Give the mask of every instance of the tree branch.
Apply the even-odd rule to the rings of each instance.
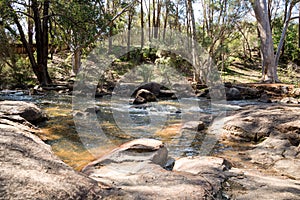
[[[300,18],[300,16],[296,16],[291,18],[288,20],[290,21]]]
[[[94,40],[97,40],[102,34],[103,33],[102,30],[117,19],[120,16],[124,13],[128,11],[128,9],[129,9],[139,0],[135,0],[133,1],[122,9],[119,13],[118,13],[107,23],[101,27],[99,32],[94,36]],[[90,46],[92,44],[84,44],[78,47],[78,49],[80,49],[85,48]]]

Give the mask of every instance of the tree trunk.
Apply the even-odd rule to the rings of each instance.
[[[18,29],[20,35],[20,39],[22,43],[22,44],[24,47],[28,56],[30,62],[32,66],[32,68],[36,76],[37,76],[38,72],[36,71],[36,67],[33,67],[37,65],[37,64],[32,51],[31,52],[31,48],[30,45],[26,39],[26,37],[23,29],[21,24],[20,23],[18,18],[17,15],[14,15],[14,21]]]
[[[155,23],[156,21],[155,28],[155,36],[153,37],[158,38],[160,37],[159,33],[161,32],[159,32],[160,24],[161,10],[162,4],[161,6],[161,1],[159,0],[157,0],[157,11],[156,18]]]
[[[283,22],[285,22],[287,18],[288,8],[288,0],[285,4],[284,9],[284,17]],[[285,40],[284,40],[281,52],[281,55],[284,55],[285,51]]]
[[[252,60],[252,54],[250,44],[248,39],[246,35],[243,31],[241,27],[240,27],[238,23],[236,24],[239,31],[243,37],[245,42],[244,42],[246,45],[246,47],[244,47],[244,56],[247,57],[249,53],[249,59]],[[247,54],[247,48],[249,52]]]
[[[299,18],[298,21],[299,26],[298,24],[298,47],[300,50],[300,17]],[[300,65],[300,52],[299,50],[298,57],[298,65]],[[299,17],[300,16],[300,9],[299,7]]]
[[[41,69],[43,74],[42,80],[43,78],[42,84],[46,85],[51,84],[52,84],[52,81],[49,75],[48,70],[48,62],[49,44],[49,14],[50,0],[45,0],[44,2],[43,15],[42,34],[43,40],[42,38],[43,43],[42,52],[42,60]]]
[[[37,54],[37,58],[35,59],[30,43],[26,39],[26,37],[22,26],[16,14],[13,14],[13,18],[16,25],[20,34],[20,39],[26,51],[30,61],[33,71],[37,77],[38,81],[41,85],[47,85],[52,84],[51,78],[48,73],[47,65],[48,57],[48,36],[49,30],[48,26],[49,18],[49,13],[48,15],[50,0],[45,0],[43,4],[43,18],[41,18],[39,11],[39,6],[37,0],[31,0],[31,6],[33,13],[33,17],[35,29],[36,49]],[[12,7],[8,4],[13,13],[15,13]],[[43,22],[40,20],[43,19]]]
[[[168,21],[169,11],[169,5],[170,1],[169,3],[170,0],[167,0],[166,5],[166,11],[164,21],[163,36],[163,40],[165,40],[166,30]]]
[[[32,50],[33,50],[33,25],[32,20],[30,16],[32,16],[32,11],[30,6],[29,5],[28,8],[28,13],[29,17],[27,17],[28,25],[28,42]],[[31,5],[31,0],[29,0],[28,3],[30,5]]]
[[[77,75],[79,71],[81,64],[81,50],[80,48],[76,48],[74,51],[73,58],[73,71],[74,75]]]
[[[112,49],[112,44],[113,28],[113,22],[110,22],[109,25],[109,30],[108,45],[108,54],[111,54],[112,52],[111,53]],[[106,12],[112,15],[113,15],[112,11],[110,9],[110,3],[108,0],[106,3]]]
[[[175,23],[174,27],[175,25],[175,30],[176,28],[179,32],[180,31],[179,24],[179,6],[177,2],[176,9]]]
[[[34,18],[35,28],[36,49],[37,55],[37,65],[33,66],[32,67],[36,69],[36,73],[38,80],[41,85],[47,85],[52,84],[52,82],[48,73],[47,67],[48,55],[48,37],[49,29],[48,24],[49,20],[49,16],[48,14],[50,1],[49,0],[45,0],[43,4],[43,17],[42,19],[39,12],[39,8],[38,1],[36,0],[32,0],[32,6]],[[40,20],[43,19],[42,21]]]
[[[152,3],[153,10],[152,13],[152,27],[153,25],[152,30],[152,35],[155,39],[156,38],[155,35],[156,37],[155,33],[155,29],[156,21],[155,22],[156,18],[156,4],[155,0],[153,0]]]
[[[149,41],[150,43],[151,41],[151,37],[152,39],[151,32],[151,8],[150,10],[151,6],[151,0],[149,0],[148,4],[149,2],[148,13],[148,35],[149,39],[148,37]]]
[[[291,15],[292,9],[293,9],[293,5],[291,2],[289,9],[288,9],[286,14],[283,28],[280,40],[278,46],[275,58],[275,70],[276,70],[278,65],[281,49],[282,49],[284,44],[285,38],[289,23]]]
[[[187,6],[188,12],[191,18],[191,24],[192,48],[192,58],[194,69],[194,81],[203,83],[201,76],[201,69],[198,56],[199,56],[198,52],[197,43],[198,42],[196,28],[194,13],[192,2],[192,0],[187,0]]]
[[[132,10],[131,8],[128,12],[128,25],[127,40],[127,60],[130,60],[130,55],[131,39],[131,31],[132,17],[133,13],[132,15]]]
[[[262,73],[262,81],[265,82],[279,82],[277,75],[277,71],[275,67],[274,45],[273,42],[271,28],[269,18],[268,5],[266,1],[267,0],[254,0],[256,1],[252,1],[252,3],[257,21],[258,23],[258,27],[260,34],[261,46],[261,50],[263,59],[263,63],[264,69]]]
[[[141,50],[144,46],[144,13],[143,4],[143,0],[141,0],[141,4],[140,2],[141,8]]]

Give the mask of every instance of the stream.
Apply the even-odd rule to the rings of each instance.
[[[193,98],[185,99],[183,103],[176,100],[165,100],[148,104],[145,106],[133,106],[130,102],[125,104],[114,100],[109,96],[101,98],[96,98],[93,103],[96,107],[89,108],[83,112],[73,112],[72,105],[72,96],[50,92],[43,95],[30,95],[25,91],[19,91],[5,90],[0,92],[0,99],[5,100],[14,100],[32,102],[36,104],[44,110],[48,116],[48,120],[38,125],[41,130],[38,136],[44,141],[51,146],[54,153],[58,156],[66,163],[75,169],[79,170],[97,157],[102,155],[113,149],[123,143],[138,138],[153,138],[163,141],[166,145],[169,151],[169,155],[175,158],[186,156],[191,156],[198,155],[205,137],[204,132],[199,132],[188,129],[181,130],[184,124],[190,121],[203,121],[208,127],[211,123],[212,119],[225,117],[227,111],[238,110],[243,106],[257,104],[255,101],[233,101],[218,105],[212,105],[208,99],[204,98]],[[75,125],[73,117],[74,114],[82,116],[83,121],[87,121],[92,114],[96,114],[97,120],[95,127],[91,127],[89,123],[85,124],[85,129],[79,131],[79,127]],[[230,145],[213,144],[214,148],[212,153],[217,154],[226,150],[233,150]],[[101,134],[95,132],[101,129]]]

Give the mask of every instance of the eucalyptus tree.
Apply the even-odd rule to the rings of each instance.
[[[56,41],[63,41],[62,45],[67,45],[73,54],[73,73],[77,74],[80,67],[81,57],[83,51],[88,51],[87,47],[95,41],[95,35],[97,35],[99,31],[103,32],[107,31],[102,29],[103,25],[108,21],[106,13],[104,9],[104,1],[100,0],[96,1],[88,0],[83,0],[79,1],[73,0],[69,1],[61,0],[57,0],[53,5],[52,9],[53,13],[53,17],[51,23],[53,27],[51,31],[54,36]]]
[[[26,50],[29,59],[33,70],[38,80],[41,85],[48,85],[52,83],[52,81],[49,75],[47,65],[48,58],[49,30],[49,24],[50,12],[49,14],[50,1],[48,0],[40,1],[36,0],[24,1],[2,0],[0,6],[2,11],[2,15],[6,15],[6,20],[13,22],[10,24],[6,24],[6,29],[20,38],[20,40]],[[33,21],[34,30],[35,32],[36,52],[36,56],[34,55],[33,46],[33,42],[29,36],[29,40],[27,36],[26,37],[26,32],[22,23],[22,22],[29,18]]]
[[[3,17],[0,21],[0,69],[1,76],[0,78],[0,82],[4,83],[4,81],[7,77],[2,74],[8,71],[12,71],[13,77],[18,83],[21,83],[18,75],[17,74],[19,73],[17,65],[17,56],[15,53],[13,48],[10,47],[12,47],[11,43],[15,41],[16,39],[13,35],[9,33],[5,30],[6,22],[3,22]],[[5,66],[9,66],[9,70],[7,70]]]
[[[284,43],[288,28],[289,24],[292,19],[292,11],[294,7],[298,2],[299,4],[299,0],[288,0],[285,2],[285,6],[284,21],[283,19],[284,23],[280,39],[277,49],[275,57],[275,70],[277,71],[278,64],[281,51],[283,49],[284,45]]]
[[[229,48],[230,44],[236,39],[237,35],[235,30],[240,31],[242,35],[244,34],[241,30],[241,25],[243,22],[248,12],[249,14],[249,6],[246,1],[234,0],[201,0],[202,11],[201,12],[202,17],[199,23],[199,41],[203,47],[207,49],[210,55],[218,65],[219,63],[224,69],[226,61],[231,53]]]
[[[270,3],[266,0],[252,0],[251,2],[254,10],[257,21],[261,44],[262,62],[263,67],[262,74],[262,82],[279,82],[277,70],[280,53],[283,46],[289,23],[291,19],[291,13],[293,8],[300,0],[289,0],[285,1],[285,10],[284,23],[281,34],[279,43],[277,48],[276,55],[274,52],[274,44],[272,34],[271,24],[270,17]]]
[[[196,24],[195,19],[194,10],[192,2],[192,0],[188,0],[186,1],[187,11],[188,19],[190,19],[190,22],[187,24],[191,24],[191,38],[192,56],[192,60],[194,68],[194,81],[199,82],[203,82],[203,80],[201,78],[202,75],[201,72],[199,60],[199,50],[197,47],[199,46],[196,44],[198,41],[198,37],[196,28]]]
[[[272,82],[276,82],[280,80],[278,80],[277,72],[275,66],[274,47],[271,28],[270,20],[269,15],[269,9],[268,5],[267,0],[254,0],[251,2],[254,10],[258,25],[258,29],[260,34],[261,48],[263,68],[262,73],[262,81]]]

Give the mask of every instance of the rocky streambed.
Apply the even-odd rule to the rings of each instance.
[[[0,159],[0,195],[2,199],[300,199],[300,109],[298,105],[294,104],[263,103],[252,105],[239,106],[235,109],[228,112],[226,116],[222,118],[222,127],[218,132],[214,132],[217,143],[208,156],[196,155],[178,158],[169,155],[168,146],[158,140],[145,138],[130,141],[110,151],[87,165],[79,173],[60,160],[53,152],[50,146],[44,143],[37,135],[41,136],[41,130],[35,125],[38,121],[45,120],[45,116],[41,110],[32,103],[5,101],[0,101],[1,154]],[[182,126],[185,130],[195,129],[199,138],[212,130],[214,125],[208,123],[204,118],[197,121],[187,123]],[[158,134],[167,133],[171,129],[166,129]]]

